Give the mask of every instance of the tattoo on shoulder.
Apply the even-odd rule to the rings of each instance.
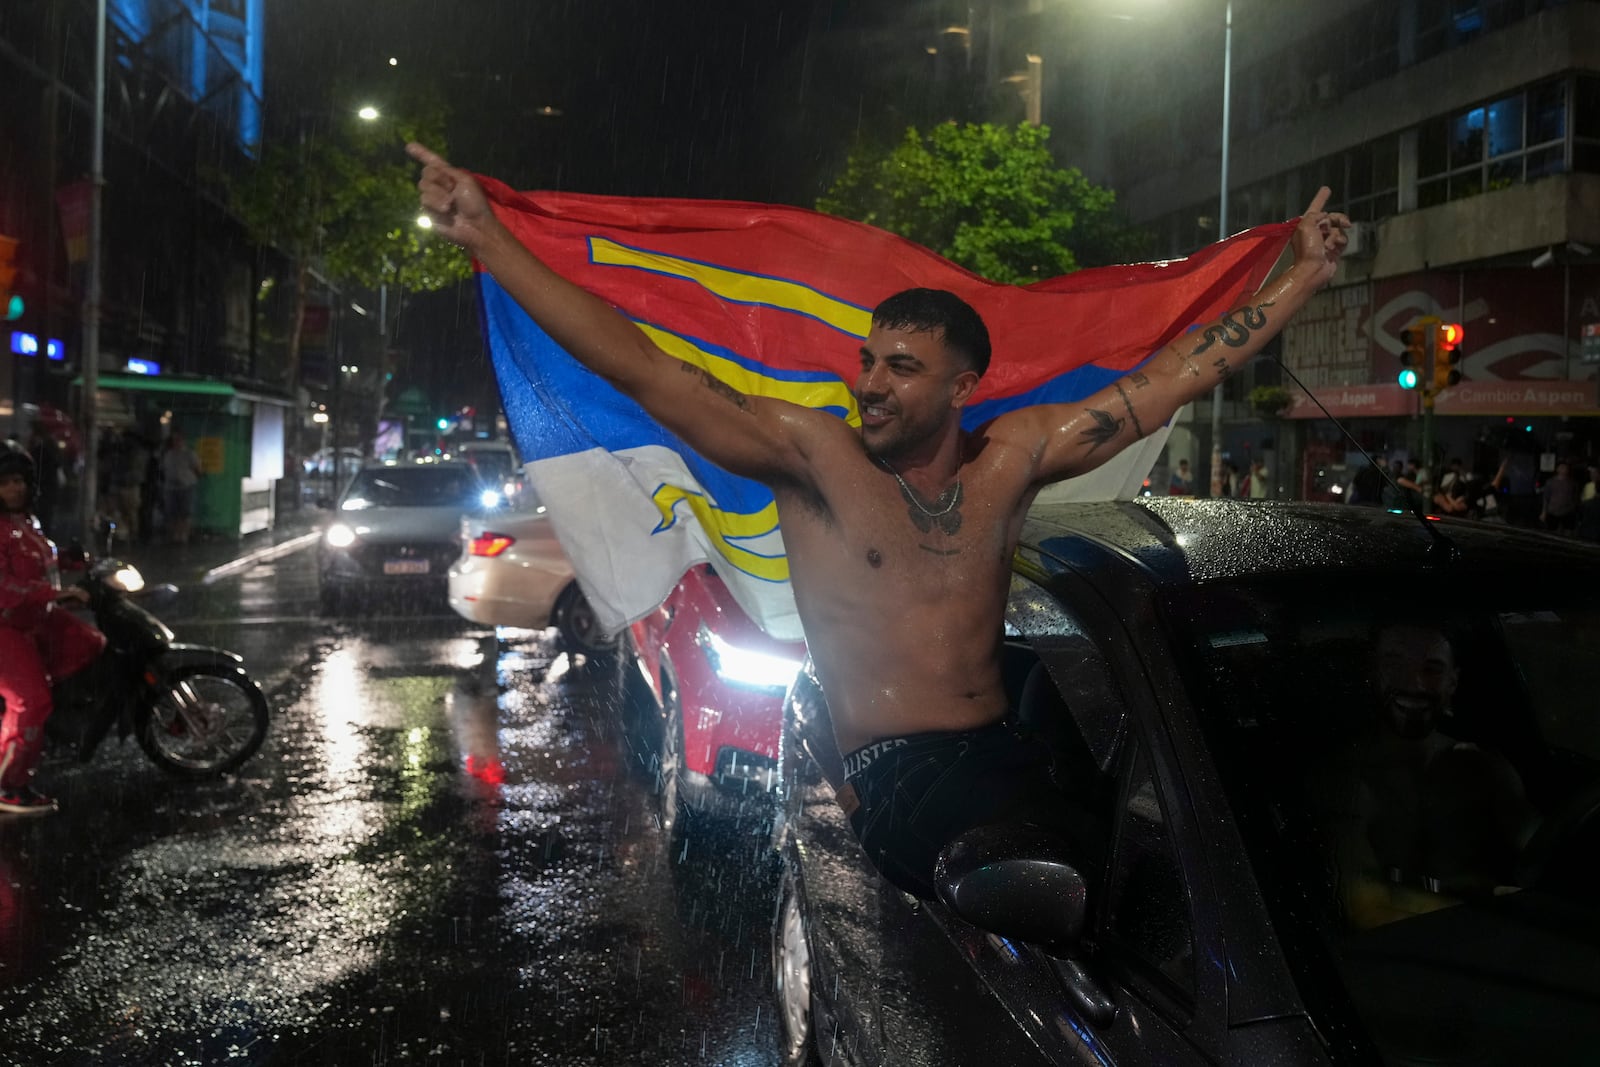
[[[1095,425],[1083,431],[1082,437],[1085,441],[1092,442],[1090,450],[1092,452],[1113,439],[1120,433],[1125,424],[1125,420],[1117,418],[1106,412],[1096,409],[1087,409],[1088,413],[1095,421]]]
[[[1138,438],[1141,439],[1145,436],[1145,432],[1135,411],[1127,392],[1120,383],[1116,383],[1116,387],[1123,401],[1129,417],[1133,424]]]
[[[713,392],[734,404],[742,410],[748,410],[749,401],[747,396],[723,382],[708,371],[686,362],[679,364],[684,372],[700,376],[703,384]]]

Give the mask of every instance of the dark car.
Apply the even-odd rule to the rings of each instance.
[[[1434,522],[1362,509],[1155,498],[1117,504],[1037,507],[1024,527],[1007,614],[1004,662],[1020,726],[1052,749],[1072,837],[1047,837],[1024,826],[970,830],[945,848],[936,874],[939,902],[915,902],[869,869],[835,798],[841,766],[816,680],[804,673],[787,699],[781,764],[785,869],[774,933],[774,961],[788,1062],[848,1064],[1577,1064],[1600,1054],[1600,550],[1545,536],[1459,521]]]
[[[680,810],[715,816],[739,816],[768,800],[776,778],[776,760],[784,694],[795,677],[805,653],[804,642],[781,641],[766,634],[735,601],[725,582],[709,566],[700,565],[687,572],[660,607],[630,627],[628,644],[641,686],[635,688],[636,709],[650,723],[648,756],[655,764],[660,819],[667,830],[677,829]]]
[[[324,531],[319,553],[320,593],[325,610],[337,613],[349,600],[382,594],[409,601],[435,601],[444,608],[448,571],[461,553],[461,515],[499,504],[499,493],[483,484],[471,466],[461,462],[370,464],[357,472],[336,503],[334,519]]]

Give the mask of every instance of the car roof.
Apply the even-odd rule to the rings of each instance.
[[[1143,568],[1161,585],[1199,584],[1230,579],[1324,572],[1404,574],[1446,568],[1463,573],[1533,569],[1544,575],[1567,572],[1592,579],[1600,575],[1600,547],[1508,526],[1451,519],[1429,519],[1353,505],[1147,497],[1133,501],[1041,504],[1030,511],[1021,539],[1068,563],[1081,549],[1073,546],[1072,536],[1082,537]]]

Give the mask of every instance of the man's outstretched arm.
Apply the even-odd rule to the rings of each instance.
[[[415,142],[406,147],[409,155],[424,166],[418,184],[421,207],[429,214],[436,232],[471,253],[547,334],[576,359],[640,404],[647,412],[707,458],[735,474],[768,479],[797,477],[804,464],[800,443],[822,415],[777,399],[747,396],[705,372],[661,350],[640,329],[605,302],[556,273],[531,253],[494,215],[476,179]]]
[[[1334,274],[1346,242],[1347,216],[1323,211],[1330,192],[1325,186],[1318,192],[1293,235],[1294,262],[1288,270],[1268,282],[1243,305],[1205,327],[1186,333],[1154,356],[1145,366],[1084,400],[1070,404],[1043,405],[1014,412],[997,421],[995,430],[1024,443],[1039,458],[1033,483],[1043,485],[1085,473],[1165,424],[1182,405],[1212,392],[1217,385],[1245,365]]]

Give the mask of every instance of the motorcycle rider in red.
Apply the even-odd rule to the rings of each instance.
[[[31,509],[36,488],[34,465],[29,455],[0,445],[0,698],[5,702],[0,721],[0,813],[46,814],[56,810],[55,802],[32,788],[30,780],[44,743],[44,726],[53,709],[51,683],[85,668],[97,658],[106,644],[103,633],[62,608],[68,603],[87,601],[87,592],[77,587],[61,590],[55,545],[43,535]]]

